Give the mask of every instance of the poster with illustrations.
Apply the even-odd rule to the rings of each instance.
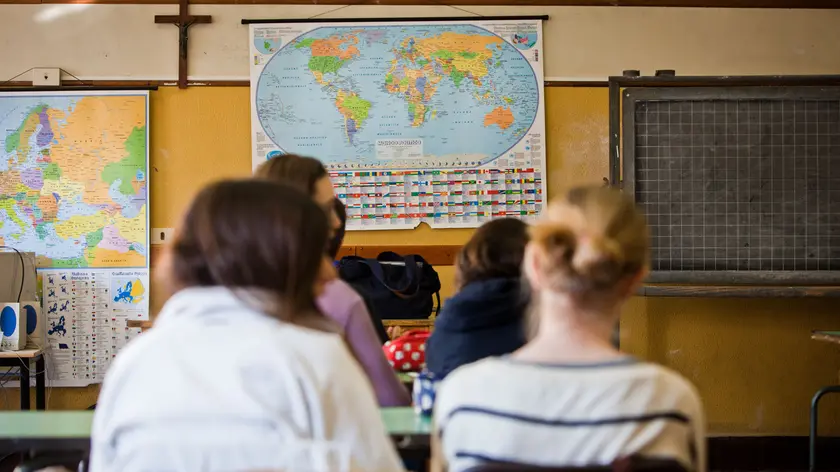
[[[315,157],[323,161],[329,169],[338,196],[347,204],[349,229],[406,229],[425,222],[435,228],[475,227],[494,217],[517,217],[530,220],[540,213],[545,199],[545,131],[542,52],[542,24],[540,20],[485,20],[465,21],[347,23],[284,23],[251,25],[252,160],[254,168],[276,154],[291,153]]]

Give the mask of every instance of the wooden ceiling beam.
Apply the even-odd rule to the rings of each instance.
[[[840,0],[453,0],[449,1],[425,0],[193,0],[192,4],[245,5],[280,5],[284,4],[295,5],[369,5],[388,6],[431,5],[439,6],[448,5],[471,6],[607,6],[636,7],[701,7],[724,8],[773,8],[796,9],[840,9]],[[178,0],[0,0],[0,4],[65,3],[139,4],[178,4]]]

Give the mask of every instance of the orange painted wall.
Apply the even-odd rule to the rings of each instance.
[[[807,434],[808,399],[817,388],[836,381],[840,362],[840,348],[809,340],[810,329],[840,327],[837,302],[829,300],[786,300],[640,299],[630,301],[621,324],[622,347],[632,354],[668,365],[690,378],[699,388],[706,406],[710,433],[725,435],[774,435]],[[220,178],[247,177],[250,173],[250,138],[249,91],[246,87],[224,88],[195,88],[184,91],[167,87],[151,94],[151,221],[153,227],[174,227],[192,197],[204,184]],[[547,93],[548,165],[549,194],[556,194],[571,184],[599,182],[607,173],[607,90],[603,88],[548,88]],[[469,236],[469,230],[437,230],[422,227],[413,231],[349,233],[347,244],[462,244]],[[83,389],[55,389],[50,396],[50,408],[84,408],[95,401],[98,387]],[[826,399],[824,430],[840,434],[840,402]],[[452,270],[441,268],[445,296],[451,292]],[[157,307],[162,301],[153,283],[152,302]],[[15,405],[17,392],[7,388],[11,405]]]

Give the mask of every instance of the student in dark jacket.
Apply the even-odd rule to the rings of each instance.
[[[435,322],[434,329],[426,345],[426,369],[438,382],[458,367],[487,357],[507,354],[521,347],[525,342],[524,317],[528,302],[526,291],[522,289],[520,273],[525,247],[529,239],[527,224],[517,219],[505,218],[491,221],[480,227],[458,255],[456,263],[456,283],[458,290],[456,295],[447,300]]]

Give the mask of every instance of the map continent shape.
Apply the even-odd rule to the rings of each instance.
[[[267,62],[259,78],[256,91],[257,115],[266,134],[282,152],[316,156],[329,164],[347,164],[351,166],[388,168],[392,163],[377,161],[377,142],[396,139],[422,139],[424,159],[435,160],[467,155],[478,164],[486,164],[505,155],[524,138],[537,117],[541,93],[534,69],[520,50],[500,36],[478,26],[466,24],[433,24],[429,25],[327,26],[313,29],[284,44]]]
[[[4,153],[0,165],[0,244],[36,254],[38,267],[59,268],[124,267],[144,267],[147,263],[147,124],[145,95],[15,95],[0,95],[0,129],[8,130],[0,135],[0,150]]]

